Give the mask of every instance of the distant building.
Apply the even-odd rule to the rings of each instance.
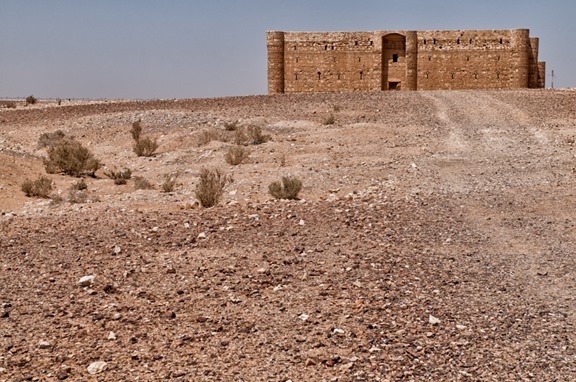
[[[528,29],[508,30],[403,31],[343,32],[289,32],[273,31],[267,32],[268,64],[268,93],[360,91],[398,90],[481,89],[544,88],[545,84],[545,63],[538,61],[539,39],[530,37]]]

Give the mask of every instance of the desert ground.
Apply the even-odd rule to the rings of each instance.
[[[576,381],[576,208],[576,90],[444,91],[279,95],[184,100],[47,102],[0,111],[0,381],[366,381]],[[79,178],[46,172],[42,161],[47,152],[37,144],[41,134],[61,130],[90,149],[103,165],[94,177],[86,177],[85,199],[69,201],[69,189]],[[250,158],[236,167],[223,159],[232,141],[201,142],[207,131],[222,132],[235,121],[239,127],[259,126],[272,140],[250,147]],[[200,208],[194,195],[201,169],[218,167],[232,178],[218,206]],[[290,174],[304,182],[298,200],[275,200],[268,192],[268,184]],[[145,135],[156,138],[159,146],[154,157],[136,157],[129,129],[139,119]],[[53,198],[27,198],[21,190],[22,181],[46,175],[55,183]],[[118,186],[103,173],[126,168],[154,184],[154,189],[135,189],[133,180]],[[164,175],[178,173],[178,184],[174,192],[161,192]]]

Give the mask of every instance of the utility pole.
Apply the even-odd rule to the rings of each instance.
[[[554,89],[554,79],[555,75],[554,74],[554,70],[551,70],[551,88]]]

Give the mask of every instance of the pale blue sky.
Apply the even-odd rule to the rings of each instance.
[[[107,0],[0,0],[0,97],[26,96],[32,94],[41,98],[184,98],[263,94],[267,93],[265,30],[316,31],[362,31],[396,29],[497,29],[530,28],[532,36],[540,37],[540,60],[547,61],[547,86],[551,85],[550,70],[556,71],[555,87],[576,87],[576,52],[572,41],[576,35],[576,0],[452,0],[440,1],[394,0]]]

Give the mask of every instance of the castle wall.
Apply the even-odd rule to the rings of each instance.
[[[538,38],[530,38],[528,29],[509,30],[403,31],[347,32],[267,32],[267,38],[269,59],[268,66],[269,93],[296,92],[371,91],[394,89],[407,90],[513,88],[544,87],[545,65],[538,62]]]

